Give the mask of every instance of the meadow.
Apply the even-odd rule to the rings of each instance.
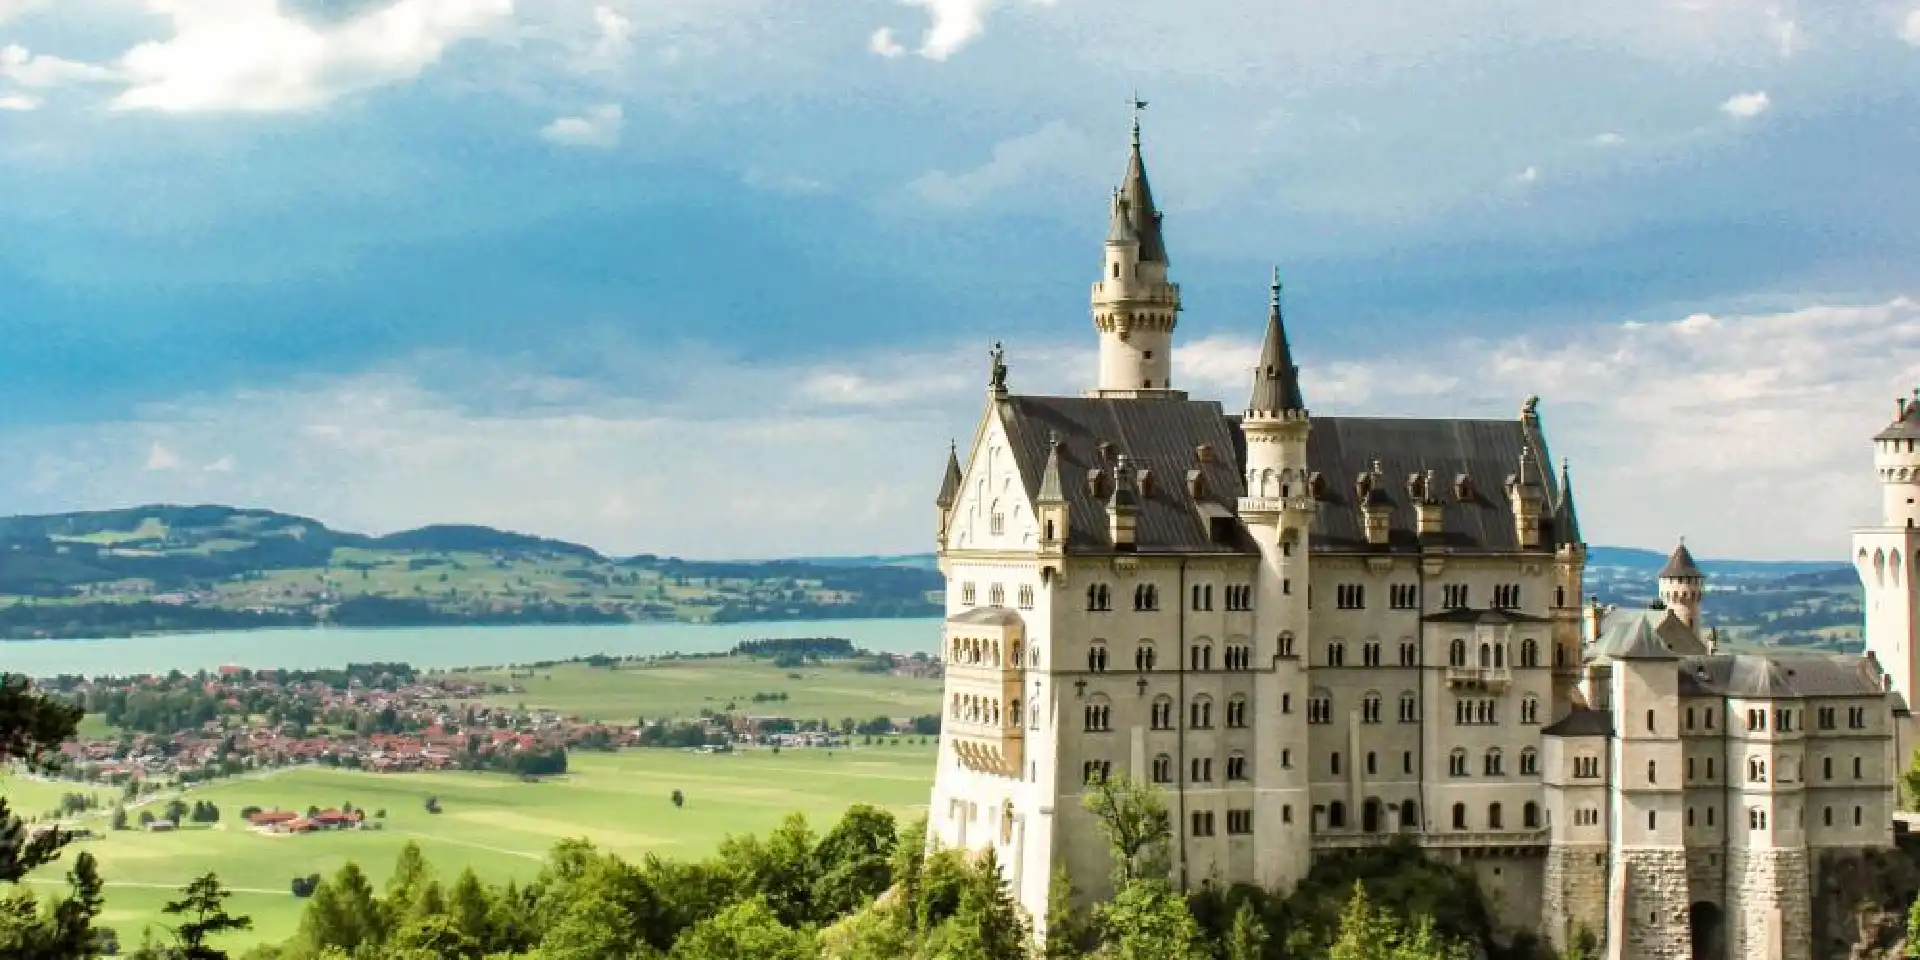
[[[213,801],[222,809],[221,823],[172,833],[115,832],[68,847],[93,852],[109,885],[105,924],[119,929],[124,943],[137,943],[143,927],[161,922],[160,907],[194,876],[213,869],[235,893],[230,906],[254,919],[254,928],[223,943],[228,949],[284,939],[295,932],[304,901],[290,894],[295,875],[331,873],[350,860],[358,863],[376,884],[383,884],[399,850],[409,840],[419,842],[440,879],[449,883],[465,866],[492,880],[532,877],[556,840],[584,837],[603,849],[634,859],[651,852],[682,859],[706,856],[729,834],[764,833],[791,812],[801,812],[822,831],[853,803],[873,803],[906,818],[925,810],[934,767],[935,747],[903,738],[901,744],[841,749],[744,750],[722,755],[658,749],[571,754],[569,774],[535,783],[500,774],[463,773],[381,775],[312,767],[291,768],[262,778],[219,781],[191,789],[184,799]],[[337,807],[344,803],[386,814],[381,829],[297,836],[262,835],[237,822],[242,806],[305,811],[308,806]],[[47,786],[11,779],[0,781],[0,792],[10,797]],[[45,868],[35,882],[58,884],[63,866]],[[670,797],[676,788],[684,793],[684,807],[674,808]],[[427,813],[427,798],[437,797],[442,813]]]
[[[475,671],[459,675],[524,688],[524,692],[483,698],[491,704],[513,708],[537,707],[594,720],[633,723],[640,718],[693,717],[705,709],[721,712],[734,709],[753,715],[812,719],[825,718],[834,723],[848,717],[863,721],[878,717],[909,717],[940,712],[940,683],[927,679],[861,672],[854,663],[833,661],[784,670],[763,659],[729,657],[623,662],[612,668],[573,663],[520,671]],[[754,696],[778,693],[786,698],[754,701]]]

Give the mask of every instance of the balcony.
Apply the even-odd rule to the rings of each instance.
[[[1315,851],[1354,850],[1384,848],[1405,837],[1422,847],[1432,849],[1527,850],[1546,847],[1550,839],[1550,830],[1542,828],[1505,831],[1448,831],[1421,833],[1316,832],[1312,841]]]
[[[954,747],[956,755],[964,766],[973,771],[1009,777],[1020,777],[1024,760],[1024,733],[1017,724],[1001,727],[971,722],[948,720],[943,726],[943,735]]]
[[[1487,667],[1447,666],[1444,673],[1445,681],[1450,688],[1484,690],[1496,692],[1504,691],[1512,682],[1511,669],[1506,667]]]

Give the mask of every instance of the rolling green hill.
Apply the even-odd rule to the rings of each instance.
[[[940,576],[927,568],[854,561],[705,562],[647,555],[615,560],[583,545],[473,525],[437,525],[381,536],[333,530],[317,520],[270,511],[216,506],[155,505],[107,511],[0,518],[0,638],[113,636],[149,632],[305,625],[401,626],[466,623],[712,621],[937,616]]]

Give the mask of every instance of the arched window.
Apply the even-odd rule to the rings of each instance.
[[[1403,723],[1414,723],[1419,721],[1417,699],[1414,693],[1408,691],[1401,694],[1399,698],[1399,720]]]
[[[1534,801],[1527,801],[1523,807],[1523,828],[1532,829],[1539,827],[1539,807]]]
[[[1152,765],[1152,778],[1153,782],[1162,784],[1171,783],[1173,779],[1173,760],[1168,754],[1159,754],[1154,759]]]
[[[1468,828],[1466,804],[1456,802],[1452,808],[1452,821],[1453,829],[1462,831]]]
[[[1150,718],[1152,730],[1174,730],[1174,703],[1171,697],[1165,695],[1161,695],[1156,697],[1151,706]]]
[[[1142,672],[1150,672],[1155,669],[1156,661],[1156,654],[1152,644],[1144,642],[1136,650],[1136,670]]]
[[[1521,707],[1521,723],[1526,724],[1539,724],[1539,702],[1536,697],[1529,695],[1523,699]]]
[[[1134,602],[1136,611],[1153,611],[1158,609],[1157,589],[1153,584],[1141,584],[1136,586],[1135,598]]]
[[[1376,691],[1368,691],[1363,695],[1362,706],[1362,722],[1368,724],[1376,724],[1380,722],[1381,695]]]
[[[1504,828],[1501,803],[1495,802],[1489,804],[1487,817],[1489,829],[1499,830]]]
[[[1402,801],[1399,808],[1399,826],[1402,831],[1411,831],[1417,829],[1419,825],[1417,815],[1417,806],[1414,800],[1408,799]]]
[[[1464,639],[1456,638],[1449,644],[1449,666],[1462,667],[1467,665],[1466,643]]]
[[[1088,652],[1088,668],[1090,672],[1102,673],[1106,671],[1108,663],[1108,655],[1104,641],[1095,640]]]
[[[1212,700],[1204,694],[1195,697],[1190,706],[1190,729],[1208,729],[1212,727]]]
[[[1245,728],[1248,724],[1248,701],[1244,695],[1236,694],[1230,697],[1226,709],[1226,726],[1230,728]]]
[[[1524,775],[1538,774],[1538,753],[1532,746],[1523,749],[1520,755],[1520,772]]]
[[[1330,829],[1341,829],[1346,827],[1346,809],[1344,803],[1340,801],[1333,801],[1328,806],[1328,819],[1327,824]]]
[[[1103,697],[1084,705],[1083,711],[1085,720],[1084,729],[1088,732],[1106,732],[1111,730],[1111,707]]]
[[[1536,640],[1530,638],[1522,640],[1521,649],[1521,661],[1520,666],[1530,668],[1539,666],[1538,660],[1539,656],[1538,644]]]
[[[1493,667],[1493,648],[1491,644],[1483,643],[1479,649],[1479,666],[1484,669]]]
[[[1007,712],[1007,719],[1012,727],[1018,728],[1022,713],[1021,700],[1017,699],[1012,699]]]
[[[1468,765],[1469,760],[1467,751],[1463,748],[1454,748],[1449,755],[1449,775],[1456,777],[1464,777],[1469,775]]]
[[[1486,776],[1503,776],[1503,756],[1499,748],[1489,748],[1484,755],[1484,768]]]
[[[1283,632],[1278,635],[1277,641],[1279,656],[1291,658],[1296,656],[1294,635],[1290,632]]]

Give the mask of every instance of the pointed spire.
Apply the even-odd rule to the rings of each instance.
[[[1281,285],[1278,268],[1276,265],[1270,290],[1270,308],[1266,331],[1247,411],[1251,415],[1279,416],[1290,411],[1305,411],[1305,404],[1298,380],[1298,367],[1294,364],[1286,334],[1280,303]]]
[[[963,480],[959,462],[957,456],[957,442],[950,440],[950,455],[942,485],[936,503],[938,507],[945,509],[950,508],[956,503]]]
[[[1060,474],[1060,453],[1063,446],[1056,431],[1050,436],[1048,457],[1044,469],[1036,501],[1043,504],[1056,503],[1065,503],[1064,489]]]
[[[1135,99],[1136,110],[1132,128],[1132,138],[1128,166],[1120,191],[1129,224],[1140,244],[1138,259],[1142,262],[1166,263],[1168,259],[1161,231],[1161,216],[1154,204],[1143,158],[1138,111],[1145,103]]]
[[[1700,570],[1685,543],[1683,537],[1671,555],[1668,562],[1659,575],[1659,579],[1704,579],[1704,573]]]
[[[1570,475],[1569,461],[1563,457],[1559,482],[1558,499],[1555,512],[1559,520],[1562,541],[1569,544],[1582,542]]]
[[[1138,244],[1139,236],[1132,224],[1128,204],[1117,188],[1112,196],[1110,226],[1106,242],[1113,245]]]

